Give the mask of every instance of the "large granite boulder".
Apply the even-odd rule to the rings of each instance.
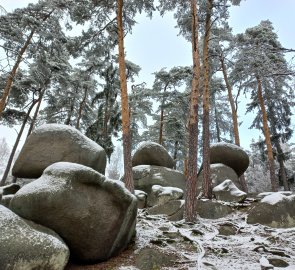
[[[246,199],[247,195],[248,194],[238,189],[235,185],[231,180],[228,179],[226,180],[217,186],[213,188],[213,193],[216,197],[217,201],[218,200],[229,202],[242,202]]]
[[[20,189],[15,195],[10,204],[10,208],[16,213],[25,218],[50,228],[56,232],[62,237],[69,247],[72,255],[78,260],[85,262],[100,261],[105,260],[123,250],[128,244],[135,230],[137,210],[137,199],[125,188],[121,182],[107,179],[102,175],[88,167],[78,164],[63,162],[59,162],[48,167],[40,178],[28,184]]]
[[[210,164],[221,163],[225,165],[226,165],[234,170],[238,176],[239,177],[245,172],[249,165],[249,157],[247,153],[240,147],[236,145],[222,142],[223,143],[216,143],[211,145],[210,148]]]
[[[184,200],[171,200],[164,204],[158,205],[156,205],[152,207],[147,209],[148,214],[153,215],[165,215],[169,216],[167,218],[172,221],[177,221],[183,219],[184,205]]]
[[[174,164],[174,162],[172,158],[167,151],[163,146],[157,143],[151,142],[142,142],[135,152],[132,158],[132,166],[145,165],[152,165],[161,166],[169,168],[173,168]]]
[[[231,207],[227,205],[217,201],[205,199],[200,199],[202,200],[198,200],[197,202],[196,209],[197,207],[197,212],[200,216],[200,217],[208,219],[217,219],[222,218],[226,216],[231,213],[232,213],[232,211]]]
[[[14,270],[39,269],[62,270],[66,265],[70,254],[68,248],[60,237],[53,231],[45,227],[24,219],[18,216],[7,208],[0,205],[0,270]]]
[[[295,227],[295,195],[291,195],[287,196],[280,193],[275,192],[266,196],[250,210],[247,220],[248,224],[253,224],[257,223],[271,227],[276,228],[288,228]]]
[[[133,176],[135,189],[142,190],[149,194],[150,194],[153,185],[160,185],[164,187],[175,187],[179,188],[183,190],[185,189],[185,176],[180,172],[176,170],[170,169],[165,167],[148,165],[140,165],[133,168]]]
[[[90,167],[103,174],[105,173],[106,161],[106,154],[103,148],[93,141],[88,138],[75,128],[66,125],[54,124],[45,124],[35,129],[26,141],[12,169],[12,174],[17,177],[22,178],[37,178],[41,176],[45,168],[54,163],[62,161],[77,163]]]
[[[241,189],[241,185],[240,184],[239,179],[235,171],[231,168],[223,164],[219,163],[215,164],[210,164],[210,168],[212,183],[212,188],[213,188],[222,183],[226,180],[229,179],[240,189]],[[197,185],[197,190],[198,194],[202,189],[203,177],[203,171],[201,171],[198,176]]]
[[[147,202],[148,206],[162,205],[163,204],[167,203],[168,201],[182,199],[183,195],[183,190],[175,187],[163,187],[159,185],[153,185],[152,188],[150,195]]]

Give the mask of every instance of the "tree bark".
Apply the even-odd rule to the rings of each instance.
[[[277,151],[277,155],[278,155],[277,159],[279,163],[280,169],[280,178],[283,184],[285,192],[290,190],[287,179],[285,168],[284,164],[283,151],[282,149],[279,141],[276,141],[275,144]]]
[[[177,141],[175,141],[174,146],[174,153],[173,157],[174,163],[174,169],[176,169],[176,165],[178,150],[179,142]]]
[[[214,112],[215,116],[215,123],[216,129],[217,141],[220,142],[221,142],[220,129],[218,121],[218,116],[217,118],[218,112],[216,106],[215,109],[215,114]]]
[[[199,27],[197,11],[197,4],[195,0],[191,0],[192,26],[192,47],[193,69],[192,89],[191,91],[190,104],[188,124],[188,139],[189,141],[187,175],[185,194],[185,202],[184,217],[187,222],[195,222],[197,214],[196,211],[196,192],[197,172],[198,170],[197,165],[198,143],[198,104],[199,94],[200,72],[199,47],[198,49],[199,42],[198,39],[198,29]]]
[[[37,117],[39,112],[43,97],[47,88],[47,85],[41,90],[36,109],[34,113],[34,115],[31,122],[30,127],[27,134],[27,137],[31,134],[34,128]]]
[[[265,138],[267,149],[268,162],[270,173],[270,178],[272,190],[274,192],[278,191],[277,190],[277,185],[275,175],[275,169],[273,153],[271,141],[269,128],[267,120],[267,114],[264,102],[262,91],[262,85],[261,80],[258,75],[256,77],[258,85],[258,99],[260,107],[262,113],[263,125],[263,131]]]
[[[7,78],[6,84],[4,88],[3,93],[0,99],[0,118],[6,106],[6,104],[13,82],[15,76],[17,72],[19,66],[22,60],[23,56],[31,42],[32,38],[38,28],[33,28],[30,33],[25,42],[23,46],[20,50],[17,57],[16,61],[10,73]],[[41,22],[45,22],[51,15],[55,10],[54,8],[52,11],[45,15],[45,16]]]
[[[126,72],[126,68],[124,48],[124,41],[123,16],[123,0],[117,0],[118,8],[117,14],[118,32],[118,37],[119,59],[119,70],[121,90],[121,100],[122,118],[123,140],[123,145],[124,167],[124,179],[126,188],[132,193],[134,193],[134,188],[132,168],[131,155],[131,147],[130,124],[129,109],[127,87]]]
[[[233,123],[233,127],[235,144],[238,146],[240,146],[240,141],[238,125],[238,118],[237,111],[234,98],[233,99],[232,89],[231,85],[230,85],[227,73],[227,70],[224,62],[224,58],[222,54],[220,57],[221,66],[224,79],[228,93],[228,99],[230,104],[231,110],[232,119]],[[239,179],[241,186],[243,191],[248,192],[248,188],[246,182],[245,177],[243,174]]]
[[[79,131],[80,127],[80,121],[82,116],[82,112],[84,108],[84,106],[86,102],[87,95],[88,89],[86,86],[84,90],[84,95],[82,101],[80,103],[78,114],[76,125],[76,129],[78,129]]]
[[[6,168],[1,181],[0,184],[0,186],[4,186],[8,175],[13,161],[14,156],[18,146],[20,140],[24,130],[26,124],[29,118],[31,112],[36,103],[40,100],[38,99],[34,101],[33,101],[25,117],[20,130],[17,137],[14,145],[9,158]]]
[[[33,29],[31,32],[22,48],[21,48],[19,52],[15,63],[10,73],[7,78],[5,87],[4,88],[2,96],[0,100],[0,117],[6,106],[6,104],[13,82],[15,76],[17,72],[19,66],[22,60],[23,56],[31,42],[33,36],[36,30],[37,29]]]
[[[161,105],[160,120],[159,138],[159,144],[162,145],[163,145],[163,134],[164,118],[164,108],[163,108],[165,104],[165,93],[167,89],[169,83],[166,83],[166,84],[163,91],[163,96]]]
[[[210,174],[210,139],[209,120],[210,122],[209,116],[210,110],[209,106],[210,102],[209,79],[210,74],[209,73],[209,41],[211,29],[211,16],[213,5],[213,0],[207,0],[207,7],[205,25],[205,36],[203,50],[203,55],[204,79],[203,102],[203,187],[204,197],[211,199],[212,197],[212,186]]]

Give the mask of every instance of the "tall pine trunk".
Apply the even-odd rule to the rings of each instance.
[[[280,180],[282,181],[284,188],[285,191],[289,191],[290,190],[287,179],[284,163],[284,154],[279,141],[276,141],[275,144],[277,151],[277,155],[278,155],[277,159],[279,163],[280,171]]]
[[[29,118],[30,114],[32,110],[35,105],[39,100],[38,99],[34,101],[33,101],[29,108],[29,109],[23,121],[21,128],[19,132],[12,150],[10,156],[4,173],[0,183],[0,186],[4,186],[8,175],[13,161],[14,156],[16,151],[22,135],[26,124]]]
[[[20,64],[22,60],[23,56],[31,42],[33,36],[35,32],[35,29],[33,29],[27,39],[23,46],[20,50],[17,57],[16,61],[11,71],[8,76],[7,81],[6,79],[6,84],[4,88],[2,96],[0,100],[0,117],[5,108],[7,100],[10,93],[13,82],[14,79]]]
[[[86,102],[87,97],[88,89],[86,86],[84,90],[84,95],[82,101],[80,102],[78,114],[76,125],[76,129],[78,129],[79,131],[80,127],[80,122],[82,117],[82,113]]]
[[[118,33],[118,37],[119,59],[119,70],[121,90],[121,101],[122,117],[123,145],[124,167],[124,177],[125,185],[130,192],[134,194],[134,188],[132,168],[131,155],[131,145],[130,124],[129,109],[127,87],[126,72],[126,68],[124,48],[124,41],[123,16],[123,0],[117,0],[118,8],[117,13]]]
[[[205,36],[203,50],[203,60],[204,76],[203,105],[203,187],[204,197],[212,199],[212,183],[210,175],[210,141],[209,120],[210,122],[209,116],[210,110],[209,106],[210,102],[209,79],[210,75],[209,68],[209,41],[211,29],[211,15],[213,7],[213,0],[207,0],[207,7],[205,25]]]
[[[233,125],[234,135],[235,144],[238,146],[240,146],[240,141],[238,123],[238,119],[237,110],[233,96],[232,92],[232,88],[229,82],[227,71],[224,61],[224,58],[222,54],[220,57],[221,66],[224,79],[228,93],[228,98],[230,105],[231,109],[231,113]],[[243,191],[247,192],[248,190],[244,174],[243,176],[242,174],[239,179]]]
[[[163,96],[161,105],[160,120],[159,138],[159,144],[162,145],[163,145],[163,132],[164,128],[163,130],[164,124],[164,112],[165,98],[165,94],[169,83],[167,83],[164,88],[163,92]]]
[[[200,72],[199,52],[198,29],[199,27],[197,11],[197,4],[195,0],[191,0],[192,26],[192,46],[193,68],[192,90],[191,91],[190,104],[188,124],[188,157],[187,176],[185,194],[185,202],[184,217],[187,222],[192,222],[196,221],[196,215],[197,217],[196,208],[196,192],[197,172],[198,170],[197,165],[198,143],[198,104],[199,94]]]
[[[262,85],[261,80],[258,75],[256,78],[257,79],[258,87],[258,99],[260,107],[262,113],[263,127],[263,131],[265,138],[267,149],[268,162],[270,174],[270,178],[272,190],[273,192],[277,191],[277,184],[275,176],[275,167],[273,153],[271,141],[269,128],[268,123],[267,114],[264,102],[262,91]]]

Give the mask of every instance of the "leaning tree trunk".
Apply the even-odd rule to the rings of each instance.
[[[31,42],[32,38],[38,28],[33,28],[30,33],[25,42],[23,46],[18,53],[18,55],[15,63],[12,69],[12,70],[8,76],[5,87],[4,88],[2,96],[0,99],[0,117],[5,108],[7,100],[9,96],[13,82],[15,76],[17,72],[19,66],[22,60],[23,56]],[[47,13],[41,22],[45,22],[51,15],[55,10],[56,9],[52,9],[48,14]]]
[[[31,42],[33,36],[36,30],[37,29],[33,29],[31,32],[22,48],[21,48],[19,52],[15,63],[11,71],[8,76],[5,87],[4,88],[2,96],[0,100],[0,117],[5,108],[6,104],[13,82],[15,76],[19,66],[22,60],[23,56]]]
[[[118,8],[117,14],[118,32],[118,36],[119,58],[119,70],[121,90],[121,100],[122,118],[123,140],[124,169],[124,178],[125,184],[128,190],[132,193],[134,193],[134,188],[132,168],[131,155],[131,147],[130,124],[129,109],[127,87],[126,72],[126,68],[124,48],[124,43],[123,16],[123,0],[117,0]]]
[[[211,199],[212,197],[212,183],[210,175],[210,141],[209,120],[210,122],[209,115],[210,111],[209,106],[210,102],[209,81],[209,40],[211,28],[211,16],[213,5],[213,0],[207,0],[207,7],[205,27],[205,35],[203,53],[204,80],[203,103],[203,187],[204,197]]]
[[[4,173],[2,179],[0,183],[0,186],[4,186],[8,175],[13,161],[14,156],[18,146],[19,142],[24,130],[26,124],[29,118],[30,114],[32,110],[35,105],[39,100],[38,99],[34,101],[33,101],[25,117],[20,130],[17,137],[11,153],[9,159]]]
[[[192,26],[192,47],[193,67],[193,71],[192,88],[191,93],[189,114],[188,125],[188,157],[187,176],[185,194],[185,202],[184,217],[187,222],[195,222],[197,214],[196,211],[196,192],[197,172],[198,170],[197,165],[198,143],[198,105],[199,93],[200,71],[198,40],[198,25],[197,4],[195,0],[191,0]]]
[[[34,128],[37,118],[39,112],[43,97],[44,97],[45,92],[47,88],[47,86],[45,87],[41,90],[36,109],[34,113],[34,115],[31,122],[29,130],[28,129],[27,137],[31,134]]]
[[[258,99],[260,107],[262,113],[263,127],[263,131],[265,138],[267,149],[268,162],[270,173],[270,178],[272,190],[274,192],[278,190],[275,175],[275,167],[273,153],[271,141],[269,128],[268,125],[267,114],[263,98],[262,91],[262,85],[261,80],[257,75],[256,80],[257,78],[258,88]]]
[[[222,70],[223,75],[226,86],[228,93],[228,97],[231,109],[232,120],[233,124],[234,135],[235,143],[238,146],[240,146],[240,141],[238,125],[238,119],[237,110],[233,96],[232,92],[232,88],[229,82],[227,71],[224,61],[224,58],[222,54],[220,58],[220,59]],[[243,175],[241,176],[240,176],[239,180],[243,191],[248,192],[248,188],[246,183],[245,176]]]

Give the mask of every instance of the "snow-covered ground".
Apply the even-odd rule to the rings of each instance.
[[[295,228],[287,229],[275,229],[264,226],[258,224],[250,225],[246,223],[246,211],[239,211],[222,219],[212,220],[199,218],[197,224],[188,224],[183,221],[175,222],[170,222],[163,216],[158,215],[156,216],[149,215],[143,210],[139,210],[137,226],[137,233],[134,242],[130,244],[129,248],[118,256],[102,263],[86,266],[81,266],[70,264],[66,269],[73,270],[83,269],[87,270],[94,269],[105,269],[130,270],[141,269],[145,270],[152,269],[198,269],[207,270],[211,269],[226,270],[248,270],[263,269],[267,264],[271,264],[276,267],[264,269],[282,269],[295,270]]]

